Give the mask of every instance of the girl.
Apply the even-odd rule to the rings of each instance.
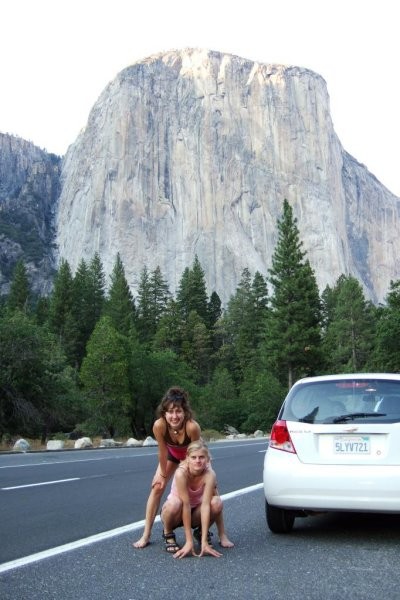
[[[193,537],[194,535],[201,544],[201,550],[199,556],[210,555],[216,557],[223,555],[214,549],[210,543],[209,527],[217,518],[222,517],[223,504],[217,490],[216,475],[210,465],[210,456],[207,446],[200,440],[192,443],[188,446],[186,460],[179,465],[173,480],[170,493],[162,509],[161,517],[164,527],[163,535],[166,545],[166,551],[172,553],[175,558],[182,558],[190,554],[195,555]],[[183,524],[186,541],[182,548],[177,544],[174,529]],[[192,527],[195,529],[192,536]]]

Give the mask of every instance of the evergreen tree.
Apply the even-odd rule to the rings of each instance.
[[[318,290],[314,274],[301,248],[297,223],[289,203],[285,199],[282,219],[278,221],[278,242],[272,260],[272,267],[269,271],[269,279],[273,289],[271,300],[271,309],[268,314],[264,355],[267,366],[275,372],[280,380],[286,380],[289,389],[298,377],[314,373],[320,362],[320,336],[321,308]]]
[[[204,272],[196,254],[191,270],[186,268],[181,278],[176,299],[183,316],[186,319],[192,311],[196,311],[204,323],[208,324],[208,303]]]
[[[20,311],[16,311],[10,315],[4,315],[0,320],[0,432],[17,433],[22,431],[26,435],[41,435],[44,441],[47,434],[56,427],[70,426],[75,416],[72,399],[76,391],[72,375],[66,365],[65,359],[55,338],[44,329],[36,324],[33,318]]]
[[[190,293],[190,311],[195,310],[206,325],[208,322],[208,301],[205,278],[205,273],[196,254],[191,270]]]
[[[386,299],[387,305],[375,311],[377,318],[376,334],[372,364],[369,366],[375,370],[386,372],[400,372],[400,280],[390,282],[390,289]]]
[[[234,349],[235,360],[236,380],[241,381],[244,373],[248,366],[259,362],[259,348],[264,335],[266,318],[268,310],[268,302],[267,285],[264,277],[257,271],[252,281],[250,271],[246,267],[242,274],[241,280],[234,296],[230,299],[225,316],[225,326],[230,335],[230,339]]]
[[[240,388],[239,400],[245,417],[240,426],[240,430],[247,433],[252,433],[259,429],[265,432],[270,430],[277,417],[279,409],[286,394],[284,388],[274,376],[265,369],[258,369],[250,367],[246,370],[243,382]]]
[[[166,313],[170,295],[167,284],[162,276],[159,266],[149,275],[146,267],[142,270],[138,293],[137,327],[141,341],[150,342],[153,338],[156,332],[158,324],[165,313]]]
[[[113,325],[117,331],[128,336],[130,329],[134,326],[135,312],[135,304],[125,276],[125,272],[123,264],[119,254],[118,253],[116,259],[111,276],[111,285],[109,291],[108,297],[105,304],[104,313],[111,318]]]
[[[89,266],[89,280],[88,301],[90,308],[90,315],[91,321],[89,329],[92,332],[103,311],[105,300],[105,277],[102,263],[99,254],[96,252]]]
[[[180,356],[188,365],[194,369],[197,374],[198,382],[203,384],[209,380],[210,372],[210,366],[211,344],[210,335],[205,324],[198,314],[194,309],[189,315],[183,331],[182,344]]]
[[[234,369],[237,371],[235,378],[240,381],[242,377],[246,364],[251,360],[253,347],[252,328],[250,322],[250,316],[252,305],[251,274],[248,268],[245,268],[242,273],[241,279],[234,295],[229,300],[225,317],[225,326],[230,338],[230,342],[233,347],[235,359]]]
[[[66,351],[71,365],[79,369],[86,351],[86,345],[101,314],[104,302],[104,275],[98,254],[96,254],[88,267],[84,259],[81,260],[77,270],[73,279],[71,309],[65,325]]]
[[[130,428],[131,398],[130,391],[128,339],[118,332],[114,326],[110,317],[104,316],[99,320],[87,345],[87,353],[82,363],[80,375],[89,416],[85,424],[94,433],[102,432],[112,437],[116,434],[126,433]]]
[[[208,304],[208,315],[207,324],[209,329],[213,328],[222,315],[222,305],[221,300],[218,294],[214,290],[210,297]]]
[[[238,399],[234,382],[229,372],[226,368],[217,368],[215,371],[209,384],[204,387],[201,394],[198,419],[202,429],[213,429],[222,432],[227,424],[238,429],[244,417],[243,411],[243,407]]]
[[[85,352],[86,343],[90,336],[88,329],[90,322],[90,308],[88,304],[88,268],[84,259],[81,259],[74,277],[73,277],[71,289],[71,306],[66,318],[64,328],[64,345],[68,360],[72,367],[79,369]]]
[[[28,279],[26,267],[22,260],[19,260],[16,264],[14,270],[7,302],[8,309],[12,311],[19,310],[26,312],[28,311],[28,306],[30,294],[30,287]]]
[[[332,310],[332,316],[326,329],[323,346],[328,370],[334,372],[354,372],[363,371],[370,356],[372,347],[373,321],[370,306],[365,300],[361,285],[353,276],[341,276],[338,281],[334,295],[336,301]]]
[[[184,327],[184,321],[180,310],[176,301],[171,299],[166,307],[166,311],[159,321],[155,335],[153,339],[153,346],[154,350],[170,350],[178,355],[181,349]]]
[[[64,259],[60,261],[60,265],[54,280],[54,285],[52,293],[50,297],[49,316],[49,323],[50,329],[59,339],[64,344],[65,325],[72,306],[72,295],[73,279],[69,263]]]

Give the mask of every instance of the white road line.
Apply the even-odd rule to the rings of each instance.
[[[50,481],[46,482],[41,482],[16,486],[6,487],[0,489],[3,491],[12,490],[24,488],[25,488],[48,485],[67,482],[79,480],[82,479],[79,477],[74,477],[76,478],[71,478],[59,480]]]
[[[87,537],[83,539],[40,552],[35,554],[11,561],[0,565],[0,574],[20,567],[25,566],[56,555],[74,550],[117,536],[140,529],[144,526],[145,521],[141,520],[132,524],[124,526]],[[257,490],[262,488],[263,484],[260,483],[255,485],[244,488],[223,495],[220,497],[224,500],[231,499]],[[154,522],[159,522],[161,517],[157,516]]]

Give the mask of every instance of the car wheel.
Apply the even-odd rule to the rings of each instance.
[[[266,514],[266,518],[269,529],[274,533],[290,533],[292,530],[294,524],[295,516],[294,512],[269,505],[266,500],[265,506]]]

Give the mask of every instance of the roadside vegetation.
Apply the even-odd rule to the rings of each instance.
[[[156,406],[169,385],[180,385],[189,391],[196,417],[203,428],[222,432],[227,423],[245,434],[259,429],[269,431],[283,398],[294,381],[303,376],[327,373],[400,370],[400,282],[391,282],[385,306],[375,306],[365,299],[360,282],[348,275],[342,275],[333,287],[327,287],[320,296],[313,270],[304,251],[290,205],[285,200],[281,219],[277,223],[278,237],[271,268],[267,274],[243,272],[237,290],[224,309],[216,291],[207,296],[204,270],[197,257],[182,274],[176,296],[172,296],[160,269],[141,271],[137,297],[133,298],[127,282],[121,257],[117,254],[110,281],[106,282],[99,256],[95,255],[89,263],[82,259],[74,275],[67,261],[61,261],[50,297],[32,297],[27,269],[21,261],[16,265],[9,295],[3,298],[0,310],[0,439],[2,446],[17,436],[41,439],[41,444],[61,433],[79,432],[83,435],[143,439],[150,434]]]

